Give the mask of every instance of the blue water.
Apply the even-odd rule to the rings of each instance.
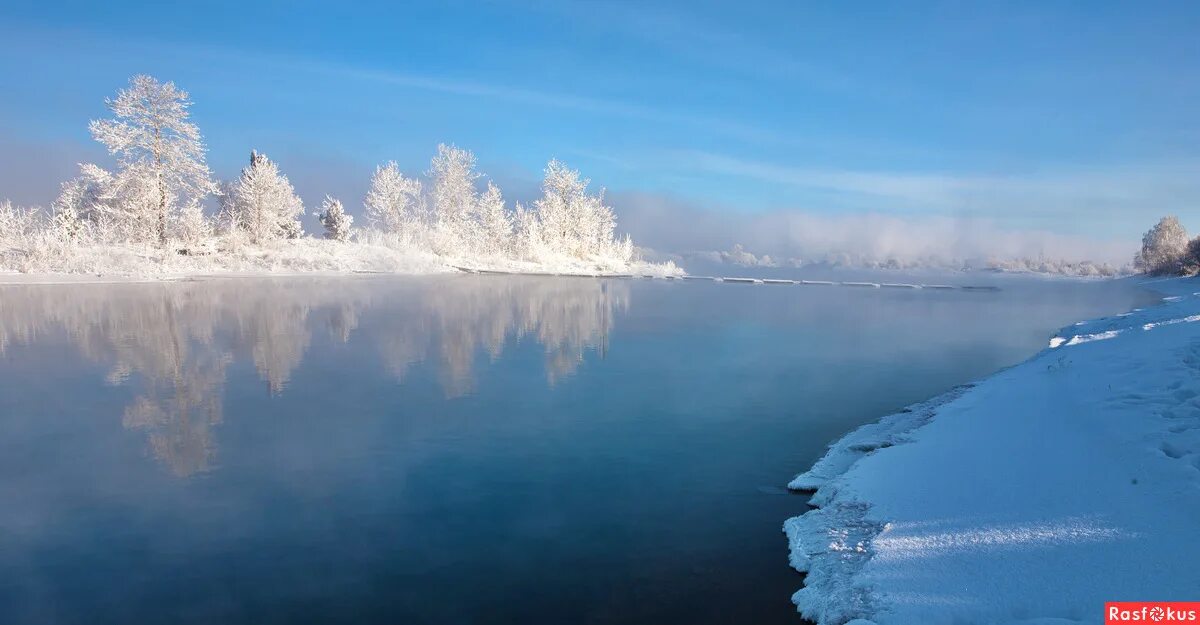
[[[1147,304],[1152,298],[1127,282],[1077,282],[988,275],[969,278],[1002,286],[998,293],[497,276],[221,280],[164,284],[0,287],[0,623],[797,623],[789,598],[802,579],[788,567],[781,521],[804,510],[805,499],[782,488],[842,433],[903,406],[1018,362],[1041,349],[1058,326]]]

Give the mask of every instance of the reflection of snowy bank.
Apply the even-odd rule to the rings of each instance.
[[[806,573],[805,586],[793,598],[804,615],[821,623],[843,623],[858,617],[886,623],[1096,622],[1106,600],[1185,600],[1200,587],[1200,543],[1195,537],[1200,510],[1200,322],[1199,281],[1176,280],[1150,285],[1181,295],[1149,309],[1074,325],[1035,358],[981,381],[856,430],[832,445],[829,453],[790,485],[797,490],[816,490],[812,503],[820,508],[785,522],[793,566]]]

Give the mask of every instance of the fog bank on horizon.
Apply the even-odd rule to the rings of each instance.
[[[629,232],[642,247],[666,254],[725,251],[739,244],[752,254],[769,255],[777,262],[800,261],[808,263],[842,255],[858,262],[955,265],[967,261],[1033,259],[1044,258],[1059,261],[1108,263],[1117,267],[1129,264],[1138,248],[1141,232],[1132,232],[1120,240],[1007,228],[988,217],[917,214],[902,215],[873,212],[830,214],[798,210],[745,213],[709,209],[657,194],[615,193],[609,197],[618,211],[620,230]]]

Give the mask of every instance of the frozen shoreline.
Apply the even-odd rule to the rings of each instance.
[[[1146,284],[1166,296],[1160,305],[1068,326],[1032,359],[857,429],[832,444],[826,455],[788,485],[795,490],[815,490],[811,504],[820,507],[785,522],[792,566],[808,575],[793,600],[804,616],[825,625],[864,619],[878,623],[1091,623],[1100,620],[1105,600],[1188,600],[1200,586],[1200,542],[1195,536],[1200,520],[1200,323],[1200,279],[1173,279]]]
[[[467,271],[448,266],[444,270],[421,272],[398,272],[362,270],[342,271],[323,270],[319,271],[261,272],[245,271],[178,273],[167,273],[155,275],[88,274],[26,273],[0,271],[0,286],[35,285],[120,284],[143,283],[158,283],[201,280],[236,279],[335,278],[372,277],[415,277],[445,275],[495,274],[499,275],[608,278],[640,277],[632,274],[596,274],[525,271]],[[659,278],[664,276],[648,274],[643,275]]]
[[[656,277],[679,277],[686,274],[672,263],[586,261],[573,258],[556,258],[546,262],[534,262],[499,259],[472,262],[416,250],[399,250],[380,245],[357,244],[352,246],[326,241],[305,239],[259,248],[243,248],[220,258],[212,256],[174,256],[155,250],[116,248],[81,249],[45,268],[36,267],[26,270],[11,262],[6,266],[4,254],[0,252],[0,285],[159,282],[197,279],[238,278],[324,277],[370,275],[414,276],[468,273],[500,273],[524,275],[559,275],[605,277],[617,275],[646,275]]]

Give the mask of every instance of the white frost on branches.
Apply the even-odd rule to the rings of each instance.
[[[543,197],[534,202],[534,216],[523,216],[523,226],[536,229],[536,233],[526,232],[523,238],[537,242],[534,247],[556,255],[580,258],[614,258],[627,262],[632,259],[633,249],[631,240],[614,240],[616,221],[611,208],[604,203],[603,194],[589,195],[586,190],[590,181],[580,178],[580,173],[557,160],[551,160],[546,167],[543,185]]]
[[[217,189],[205,160],[204,147],[198,128],[188,120],[189,95],[171,82],[161,83],[145,74],[131,78],[129,87],[120,91],[115,99],[106,100],[115,119],[92,121],[89,126],[93,137],[117,157],[119,168],[114,192],[108,195],[121,219],[133,222],[122,227],[144,239],[156,239],[161,245],[166,243],[173,227],[181,227],[184,238],[191,236],[200,202]]]
[[[336,241],[343,242],[348,241],[351,226],[353,222],[353,216],[346,214],[340,201],[326,194],[318,217],[325,230],[325,238]]]
[[[1134,259],[1134,265],[1137,270],[1152,274],[1175,273],[1181,271],[1188,245],[1187,234],[1176,216],[1168,216],[1162,218],[1153,228],[1145,233],[1141,249]]]
[[[249,165],[242,170],[239,180],[227,186],[221,198],[222,209],[221,220],[226,227],[245,234],[251,243],[259,244],[284,238],[294,239],[302,235],[302,229],[297,218],[304,213],[303,205],[286,176],[279,171],[278,166],[264,155],[252,151]]]
[[[474,170],[476,160],[474,155],[469,151],[441,144],[436,155],[431,162],[429,174],[432,184],[431,197],[433,210],[434,248],[438,253],[457,257],[468,256],[482,244],[482,233],[476,217],[477,194],[475,190],[475,182],[480,176]]]
[[[510,254],[514,249],[513,234],[513,218],[506,209],[500,189],[489,181],[486,191],[476,201],[476,221],[478,225],[479,239],[478,253],[485,258],[503,257]]]
[[[426,218],[423,207],[422,188],[421,181],[403,176],[394,160],[377,168],[372,178],[370,188],[364,202],[368,223],[375,228],[406,241],[413,241],[415,236],[426,228]]]
[[[427,196],[422,194],[421,182],[403,176],[393,161],[377,168],[365,204],[370,225],[386,233],[399,235],[400,240],[421,245],[440,255],[459,261],[502,258],[541,264],[580,262],[611,268],[634,261],[634,248],[629,238],[614,239],[616,221],[612,209],[604,203],[603,194],[588,194],[586,178],[555,159],[546,166],[542,197],[529,209],[519,206],[510,212],[498,187],[490,180],[481,194],[476,187],[482,175],[476,171],[476,157],[469,151],[442,143],[430,164]]]
[[[0,248],[22,245],[28,235],[32,233],[37,223],[38,213],[37,208],[27,209],[13,205],[11,201],[5,200],[0,203]]]

